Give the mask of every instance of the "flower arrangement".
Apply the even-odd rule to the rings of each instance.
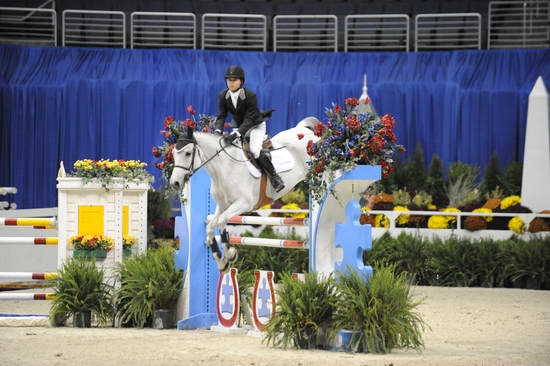
[[[214,125],[217,117],[201,114],[198,115],[198,121],[196,117],[197,111],[193,109],[192,105],[187,105],[186,110],[190,117],[180,121],[171,116],[166,117],[163,123],[163,129],[159,131],[163,137],[163,141],[161,145],[152,147],[152,153],[154,157],[163,159],[161,162],[154,163],[154,166],[162,171],[165,182],[168,182],[174,167],[174,162],[172,152],[178,137],[185,134],[187,127],[210,133],[214,132]],[[229,124],[225,123],[224,128],[228,128]]]
[[[75,250],[88,251],[98,250],[109,251],[114,247],[114,242],[112,238],[102,235],[77,235],[69,238],[69,243]]]
[[[302,209],[298,204],[294,203],[289,203],[280,207],[280,209],[287,210],[300,210]],[[305,213],[286,213],[283,215],[287,217],[300,218],[305,218],[309,215],[308,214],[304,212]]]
[[[368,112],[360,113],[358,107],[360,102],[355,98],[346,98],[342,107],[333,103],[332,108],[327,108],[325,112],[328,118],[326,124],[320,122],[315,125],[314,129],[315,135],[320,138],[317,142],[309,141],[307,147],[307,152],[312,158],[306,179],[309,183],[310,191],[313,199],[317,201],[321,199],[336,176],[336,171],[349,171],[359,164],[381,165],[384,177],[388,177],[394,168],[393,155],[399,151],[406,151],[402,145],[398,145],[396,136],[393,130],[395,126],[395,120],[391,115],[387,114],[380,119],[372,108],[366,108]],[[368,98],[360,103],[370,104]]]
[[[131,249],[133,245],[137,243],[137,238],[133,236],[124,236],[123,239],[123,249]]]
[[[68,175],[82,178],[85,183],[97,180],[106,188],[109,184],[113,182],[113,178],[122,178],[125,185],[129,182],[134,182],[138,183],[144,181],[150,183],[155,179],[149,174],[145,168],[147,164],[138,160],[110,160],[104,159],[99,160],[85,159],[77,160],[73,165],[74,171]]]
[[[521,198],[518,196],[509,196],[505,198],[500,202],[500,208],[501,210],[505,210],[509,208],[510,207],[518,205],[520,202],[521,204]]]
[[[447,219],[448,216],[433,215],[435,216],[431,216],[428,220],[428,228],[433,229],[445,229],[449,227],[449,222]]]

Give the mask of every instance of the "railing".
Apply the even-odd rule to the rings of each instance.
[[[196,49],[196,16],[192,13],[145,12],[132,12],[130,18],[131,48],[164,48],[168,47],[189,48]]]
[[[285,50],[290,51],[304,51],[311,50],[338,51],[338,26],[337,17],[333,15],[276,15],[273,21],[273,52]]]
[[[488,24],[488,49],[517,48],[545,48],[550,46],[550,2],[547,0],[531,0],[527,1],[493,1],[489,3]]]
[[[225,49],[229,48],[234,49],[256,50],[267,51],[267,17],[263,15],[229,14],[205,13],[202,17],[202,49]]]
[[[28,8],[6,7],[0,7],[0,43],[9,43],[29,45],[57,46],[57,18],[55,10],[51,9]]]
[[[473,49],[481,49],[481,15],[478,13],[456,13],[454,14],[420,14],[415,17],[415,51],[432,50]]]
[[[345,17],[345,52],[354,51],[409,51],[409,41],[410,35],[409,16],[405,14],[398,14],[394,15],[349,15]]]
[[[126,48],[125,42],[126,36],[126,17],[124,12],[118,11],[73,10],[65,10],[63,13],[62,46],[69,46],[106,47],[119,47]]]

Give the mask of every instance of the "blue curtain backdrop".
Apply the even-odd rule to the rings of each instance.
[[[159,177],[150,148],[161,143],[162,122],[168,114],[180,119],[187,117],[185,107],[190,103],[201,113],[216,114],[216,95],[224,86],[223,73],[228,65],[240,64],[246,69],[246,86],[258,93],[260,108],[273,108],[277,110],[267,127],[271,135],[293,126],[304,117],[312,115],[324,120],[324,108],[347,97],[361,95],[362,74],[368,73],[369,93],[379,114],[392,113],[396,119],[398,140],[412,151],[417,143],[423,144],[426,159],[439,153],[446,165],[457,160],[484,167],[493,151],[497,151],[502,164],[522,158],[529,92],[540,74],[550,86],[550,50],[465,51],[420,53],[276,53],[221,51],[97,49],[0,45],[0,186],[16,186],[19,190],[15,200],[20,208],[57,206],[56,173],[61,159],[69,171],[75,160],[86,158],[137,159],[147,162],[152,173]]]

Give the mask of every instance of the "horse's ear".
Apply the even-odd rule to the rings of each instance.
[[[187,126],[187,138],[192,140],[193,138],[193,134],[194,130],[191,126]]]

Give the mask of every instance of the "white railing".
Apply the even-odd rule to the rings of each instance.
[[[410,27],[410,20],[408,15],[404,14],[394,14],[390,15],[349,15],[345,17],[345,52],[352,51],[409,51]]]
[[[126,48],[125,42],[126,36],[126,17],[124,12],[118,11],[73,10],[64,10],[62,16],[63,20],[62,35],[62,46],[69,46],[104,47],[119,47]]]
[[[289,51],[302,51],[313,50],[338,51],[338,24],[337,17],[333,15],[276,15],[273,21],[273,51],[275,52],[284,50]]]
[[[524,1],[493,1],[489,3],[488,22],[488,49],[517,48],[545,48],[550,46],[550,2],[547,0],[528,0]]]
[[[473,49],[481,49],[481,15],[478,13],[456,13],[454,14],[420,14],[415,17],[415,51],[432,50]]]
[[[10,43],[28,45],[57,46],[57,13],[52,9],[29,8],[9,7],[0,7],[0,43]]]
[[[131,26],[131,48],[165,48],[169,47],[188,48],[196,49],[196,15],[192,13],[158,12],[132,12],[130,18]]]
[[[202,17],[202,26],[201,30],[202,42],[201,49],[233,49],[256,50],[267,51],[267,19],[265,15],[204,13]]]

